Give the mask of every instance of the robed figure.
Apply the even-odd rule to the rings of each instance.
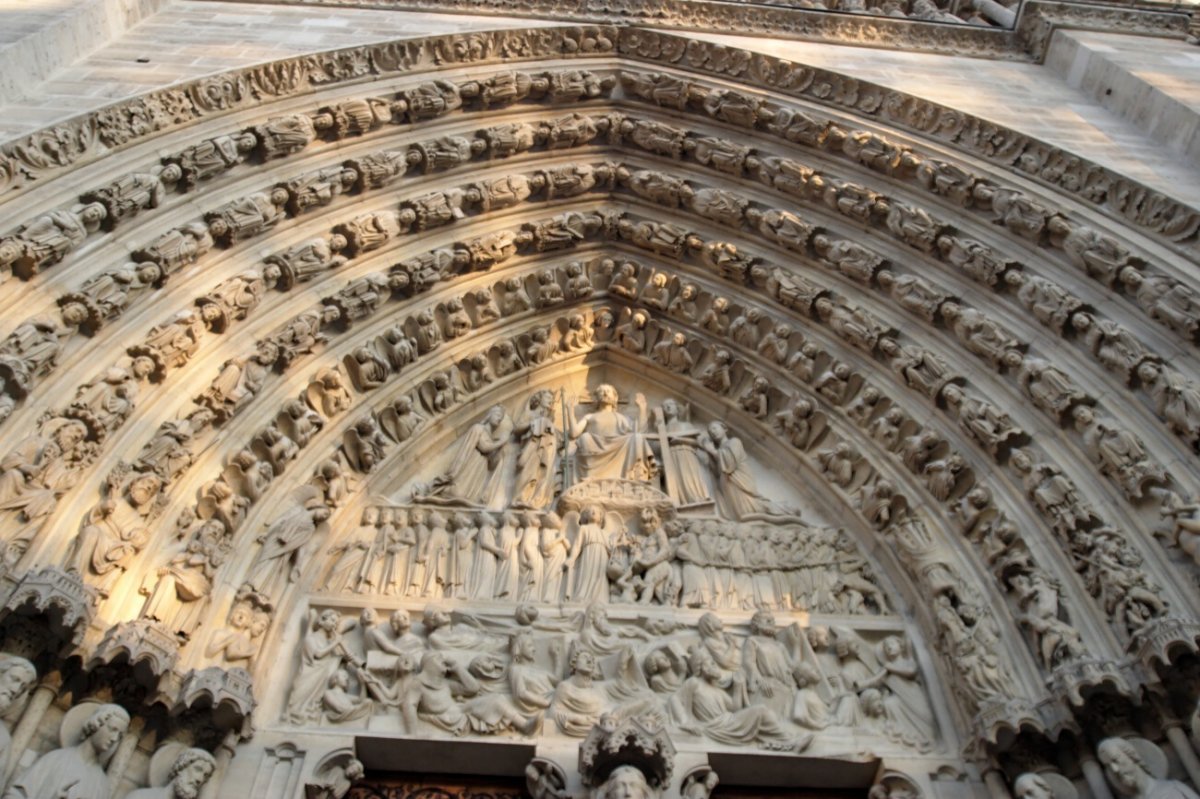
[[[726,426],[721,422],[712,422],[709,426],[709,438],[700,442],[713,460],[716,474],[717,500],[718,507],[726,518],[743,519],[750,515],[764,512],[768,503],[758,492],[741,439],[729,436]]]
[[[580,418],[573,402],[569,414],[570,436],[575,442],[576,480],[601,479],[647,479],[651,476],[654,460],[645,436],[647,413],[644,397],[640,394],[634,396],[639,412],[638,420],[634,420],[617,411],[618,394],[615,388],[607,383],[596,388],[595,397],[596,410]]]
[[[504,501],[504,473],[503,466],[505,447],[512,435],[513,423],[506,411],[500,405],[491,407],[484,419],[470,428],[459,443],[458,449],[447,472],[435,480],[434,490],[475,505],[497,509]]]
[[[558,443],[558,431],[553,422],[554,394],[548,390],[539,390],[532,395],[528,403],[526,416],[516,426],[514,432],[520,444],[517,465],[513,505],[518,507],[541,508],[548,507],[553,499],[557,477],[555,468]]]

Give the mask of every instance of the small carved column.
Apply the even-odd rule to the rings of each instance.
[[[1197,756],[1183,728],[1182,722],[1174,717],[1164,717],[1163,723],[1167,738],[1179,759],[1193,785],[1200,787],[1200,760]]]
[[[109,763],[107,770],[109,781],[109,795],[116,795],[129,763],[140,742],[145,725],[145,720],[139,716],[134,716],[131,720],[127,731],[122,737]]]
[[[24,711],[12,734],[9,762],[3,776],[5,785],[9,782],[16,771],[21,757],[29,745],[47,710],[57,697],[62,685],[62,674],[56,670],[48,673],[34,690]]]
[[[238,731],[232,730],[227,733],[215,752],[216,768],[212,776],[205,785],[198,799],[216,799],[223,781],[236,750],[236,746],[240,737]]]
[[[983,776],[984,782],[992,799],[1012,799],[1002,772],[996,766],[990,766]]]
[[[1081,748],[1079,763],[1087,784],[1094,799],[1114,799],[1103,770],[1093,753],[1085,748]]]

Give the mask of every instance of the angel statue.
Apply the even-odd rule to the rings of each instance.
[[[624,525],[615,513],[606,514],[599,505],[587,505],[579,515],[579,525],[567,561],[567,600],[588,603],[609,601],[608,569],[612,550],[617,538],[624,533]]]
[[[329,609],[319,611],[312,609],[309,613],[305,637],[301,643],[300,666],[293,680],[285,714],[289,723],[304,724],[320,720],[321,699],[331,678],[339,669],[345,661],[362,666],[346,647],[343,635],[358,624],[354,619],[342,619],[337,610]]]
[[[647,408],[644,396],[640,393],[635,395],[634,402],[638,409],[638,419],[632,419],[617,411],[618,393],[611,384],[601,384],[595,391],[596,410],[579,418],[574,397],[568,400],[568,421],[570,438],[576,442],[575,462],[578,480],[593,479],[647,479],[656,473],[655,462],[644,432],[647,426]]]

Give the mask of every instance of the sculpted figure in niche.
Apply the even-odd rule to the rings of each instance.
[[[670,370],[682,374],[688,374],[694,365],[694,359],[688,349],[686,335],[681,332],[676,332],[655,345],[652,351],[652,356],[655,361]]]
[[[351,398],[348,390],[343,383],[340,372],[335,369],[323,368],[316,374],[306,390],[305,397],[309,407],[328,418],[338,415],[349,407],[351,403]]]
[[[775,415],[775,423],[779,430],[783,432],[792,446],[802,451],[807,450],[810,443],[814,439],[815,427],[815,409],[811,401],[803,398],[797,398],[790,408]]]
[[[160,285],[163,277],[162,268],[154,262],[127,262],[119,267],[108,270],[84,282],[78,289],[59,298],[58,302],[64,322],[68,327],[78,327],[89,334],[93,333],[107,321],[120,315],[134,298],[146,290]]]
[[[585,267],[580,261],[572,261],[566,265],[567,289],[567,294],[571,300],[585,299],[591,297],[594,293],[594,287]]]
[[[1061,335],[1065,331],[1074,313],[1083,306],[1083,302],[1056,283],[1035,275],[1018,271],[1010,271],[1005,276],[1005,280],[1008,285],[1016,287],[1018,299],[1028,308],[1041,323],[1049,326]]]
[[[107,213],[104,205],[94,202],[75,206],[68,210],[55,210],[43,215],[20,227],[11,238],[0,239],[0,267],[11,267],[12,272],[24,280],[28,280],[43,268],[57,264],[69,253],[81,245],[88,236],[98,230]]]
[[[645,352],[647,337],[646,327],[649,319],[646,313],[639,309],[628,314],[616,328],[616,342],[623,350],[640,355]]]
[[[1013,262],[1003,260],[998,252],[976,240],[944,235],[938,238],[938,247],[943,259],[957,268],[974,280],[994,288],[1005,282],[1007,273],[1015,266]]]
[[[198,799],[202,791],[216,769],[216,760],[206,751],[196,748],[186,748],[176,757],[167,775],[167,784],[160,787],[152,787],[134,791],[128,794],[126,799]]]
[[[270,623],[270,614],[263,610],[256,610],[249,602],[239,598],[231,608],[226,625],[216,630],[211,642],[205,651],[206,657],[212,658],[220,655],[226,664],[248,668],[257,653],[262,637]]]
[[[727,395],[732,387],[732,377],[731,373],[732,355],[727,349],[719,348],[713,351],[711,362],[702,369],[699,375],[699,379],[705,387],[719,395]]]
[[[105,767],[131,722],[128,713],[118,705],[106,704],[97,706],[80,729],[81,741],[44,754],[28,769],[13,781],[4,795],[4,799],[43,799],[65,797],[72,799],[110,799],[109,779]]]
[[[358,186],[360,190],[382,188],[405,174],[409,166],[420,162],[420,153],[414,150],[382,150],[346,161],[346,165],[358,173]]]
[[[192,191],[200,181],[206,180],[243,162],[249,153],[259,144],[254,133],[248,131],[240,134],[214,137],[201,142],[163,159],[163,163],[177,165],[181,172],[182,191]]]
[[[1193,444],[1200,440],[1200,391],[1194,383],[1175,370],[1167,366],[1146,362],[1138,368],[1138,376],[1154,401],[1158,415],[1166,421],[1169,428]]]
[[[145,526],[136,522],[125,514],[119,514],[116,502],[106,498],[92,509],[74,544],[74,555],[79,573],[97,578],[95,584],[102,597],[107,597],[148,541],[149,535]]]
[[[457,167],[470,160],[473,156],[482,154],[486,150],[487,142],[481,139],[461,136],[446,136],[435,139],[422,141],[413,145],[412,152],[416,153],[416,163],[421,163],[426,174],[436,171],[443,171]]]
[[[492,372],[486,354],[478,353],[465,360],[461,365],[463,370],[463,382],[464,390],[468,392],[475,392],[494,381],[495,377]]]
[[[1122,270],[1120,274],[1121,281],[1135,297],[1139,305],[1154,319],[1190,339],[1196,339],[1200,329],[1200,302],[1190,287],[1168,276],[1142,272],[1130,267]]]
[[[545,269],[538,273],[538,308],[550,308],[557,305],[562,305],[565,299],[563,295],[563,287],[558,284],[558,276],[551,269]]]
[[[289,213],[293,215],[302,214],[314,207],[328,205],[338,196],[351,189],[359,180],[359,173],[350,167],[333,166],[302,174],[286,182],[283,186],[289,196],[287,207]]]
[[[815,375],[816,365],[822,351],[815,343],[807,342],[800,347],[797,351],[791,354],[786,364],[786,368],[799,379],[807,383],[811,383]]]
[[[671,316],[690,323],[698,323],[697,305],[698,287],[692,283],[684,283],[680,288],[679,294],[671,300],[666,310]]]
[[[943,389],[950,383],[960,383],[966,380],[952,369],[945,361],[932,352],[923,348],[906,346],[891,338],[881,338],[878,344],[880,353],[889,360],[889,364],[893,371],[901,377],[907,385],[935,401],[939,399]]]
[[[761,335],[760,327],[761,313],[757,308],[748,308],[730,324],[729,333],[734,342],[747,349],[753,351],[757,350]]]
[[[546,327],[538,327],[528,334],[527,343],[524,352],[526,361],[531,365],[540,365],[550,358],[555,353],[555,346],[550,338],[550,329]]]
[[[427,419],[413,408],[413,400],[408,396],[403,396],[398,398],[380,413],[380,424],[383,430],[398,444],[408,440],[416,429]]]
[[[750,385],[743,393],[739,399],[739,406],[757,420],[764,420],[769,416],[770,408],[769,393],[770,385],[766,378],[759,376],[754,378]]]
[[[214,242],[207,225],[202,222],[194,222],[171,230],[156,239],[149,245],[134,252],[134,259],[140,261],[151,261],[158,264],[167,276],[187,266],[193,264],[213,247]]]
[[[523,281],[517,277],[510,277],[505,282],[501,302],[501,308],[503,315],[507,316],[528,311],[533,307],[533,302],[526,290]]]
[[[316,138],[316,130],[312,117],[301,114],[273,118],[252,130],[258,141],[258,151],[263,160],[269,160],[290,155],[302,150]]]
[[[1032,356],[1025,356],[1020,363],[1018,381],[1035,405],[1060,420],[1065,420],[1069,411],[1078,404],[1089,404],[1093,401],[1076,386],[1069,376],[1046,360]]]
[[[1138,368],[1143,362],[1159,359],[1156,355],[1147,349],[1126,327],[1110,321],[1097,318],[1090,313],[1078,312],[1071,317],[1071,325],[1075,332],[1083,336],[1088,346],[1101,364],[1110,371],[1119,375],[1128,383],[1132,384]]]
[[[505,339],[498,343],[495,348],[496,363],[494,372],[496,377],[506,377],[524,368],[524,363],[521,357],[512,341]]]
[[[914,275],[904,274],[899,275],[886,269],[879,272],[876,277],[881,287],[888,291],[893,299],[901,306],[931,322],[937,319],[941,308],[950,298],[948,294],[940,290],[928,281]]]
[[[590,350],[594,343],[594,332],[592,327],[588,325],[583,315],[577,313],[571,315],[567,322],[567,329],[564,333],[559,343],[560,350],[567,352],[577,352]]]
[[[278,357],[278,348],[268,342],[260,342],[258,349],[253,356],[234,358],[226,361],[217,377],[205,392],[196,398],[196,402],[208,408],[214,413],[217,422],[222,423],[236,414],[258,394]]]
[[[973,308],[964,307],[954,302],[948,302],[941,307],[942,315],[955,334],[964,344],[969,351],[985,359],[996,369],[1001,369],[1006,366],[1009,353],[1020,350],[1025,347],[1012,332],[983,313]]]
[[[1150,459],[1140,438],[1126,429],[1118,427],[1111,418],[1098,418],[1092,407],[1078,406],[1071,411],[1075,428],[1082,436],[1085,449],[1103,472],[1119,483],[1128,497],[1138,499],[1142,497],[1148,485],[1155,483],[1166,484],[1167,475],[1163,467]]]
[[[778,364],[783,365],[788,358],[792,329],[790,325],[781,323],[777,325],[766,334],[760,341],[757,350],[760,354]]]
[[[217,571],[226,558],[231,548],[224,525],[218,518],[202,521],[200,529],[189,541],[184,551],[177,554],[165,566],[158,569],[153,589],[142,612],[143,617],[158,620],[182,638],[190,637],[203,618]]]
[[[698,323],[705,330],[718,336],[728,336],[731,321],[729,317],[729,301],[725,297],[714,296],[708,307],[701,316]]]
[[[284,206],[288,200],[288,192],[280,187],[268,193],[257,192],[226,204],[204,215],[212,238],[227,246],[254,236],[273,227],[285,217]]]
[[[1106,777],[1119,793],[1131,799],[1196,799],[1197,793],[1180,781],[1159,778],[1153,775],[1145,760],[1134,744],[1122,738],[1106,738],[1097,747],[1096,754],[1105,771]]]

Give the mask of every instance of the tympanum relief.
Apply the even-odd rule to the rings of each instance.
[[[352,725],[407,734],[584,736],[604,713],[626,718],[654,714],[686,740],[778,751],[801,751],[819,734],[834,741],[865,730],[883,745],[927,751],[936,740],[933,712],[894,605],[849,531],[817,521],[799,493],[759,466],[727,422],[703,418],[678,397],[650,398],[621,384],[599,383],[589,388],[545,388],[483,412],[426,473],[391,481],[401,487],[392,499],[362,509],[359,525],[331,537],[300,645],[298,670],[284,708],[285,721],[297,724]],[[265,547],[259,559],[263,581],[287,581],[288,562],[271,563]],[[298,507],[295,531],[320,523],[314,513]],[[248,588],[270,594],[274,586],[257,586],[252,575]]]

